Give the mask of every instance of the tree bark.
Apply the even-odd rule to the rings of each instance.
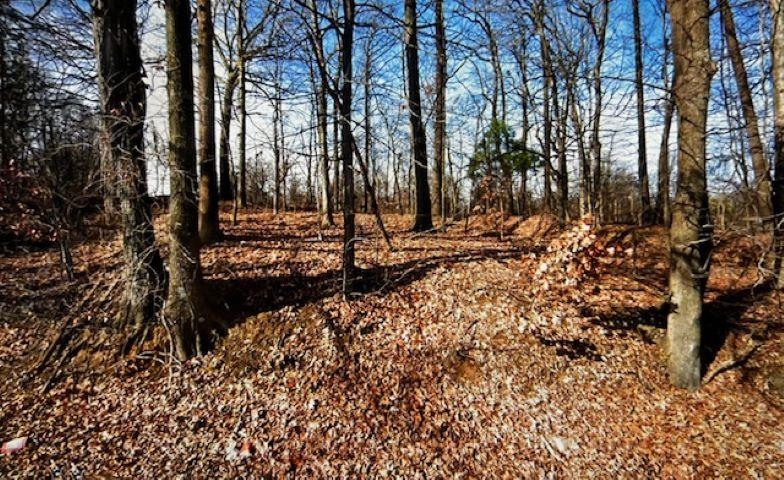
[[[543,74],[544,75],[543,98],[543,124],[544,136],[542,144],[542,153],[544,176],[544,194],[542,211],[549,214],[552,210],[552,188],[551,184],[552,170],[551,156],[552,150],[552,121],[550,109],[551,97],[553,82],[553,71],[549,51],[549,44],[546,38],[545,25],[545,7],[543,1],[538,4],[538,10],[536,14],[536,27],[540,45]]]
[[[447,64],[445,22],[443,12],[443,0],[435,0],[435,28],[436,62],[435,88],[436,92],[434,107],[435,122],[434,127],[434,156],[435,178],[434,186],[436,198],[436,202],[434,210],[435,215],[439,216],[443,226],[446,215],[444,204],[444,171],[446,124],[446,100]]]
[[[171,327],[174,354],[181,360],[204,353],[210,346],[215,325],[204,298],[199,257],[198,212],[196,193],[197,186],[191,42],[191,21],[190,4],[188,0],[165,0],[167,44],[167,81],[169,132],[169,152],[168,157],[171,176],[171,188],[169,230],[170,242],[169,265],[169,285],[165,316]]]
[[[728,0],[718,0],[724,33],[737,85],[743,112],[755,177],[758,214],[767,221],[771,214],[771,181],[769,165],[765,156],[763,144],[759,131],[758,120],[755,110],[747,73],[739,43],[737,37],[733,15]]]
[[[559,104],[559,98],[558,91],[554,83],[553,102],[557,123],[557,147],[556,145],[558,159],[557,186],[560,218],[565,222],[569,220],[569,203],[568,182],[567,159],[567,133],[566,129],[568,117],[568,111],[570,107],[568,97],[564,104]]]
[[[645,225],[651,222],[652,216],[647,165],[647,152],[645,122],[645,106],[643,76],[644,72],[640,13],[639,0],[632,0],[634,23],[635,67],[635,75],[637,110],[638,136],[638,170],[639,196],[641,202],[639,220],[640,225]]]
[[[320,221],[322,227],[330,227],[335,225],[333,214],[333,200],[330,185],[329,165],[330,161],[328,134],[328,123],[327,96],[329,87],[323,50],[323,36],[319,21],[319,15],[315,0],[311,0],[309,4],[312,12],[312,45],[313,51],[319,71],[318,87],[314,86],[317,120],[317,132],[319,147],[320,162],[319,170],[321,174],[320,207]]]
[[[777,279],[777,287],[781,289],[784,284],[784,225],[784,0],[770,0],[770,8],[772,16],[772,67],[774,114],[774,179],[773,189],[774,229],[774,251],[776,258],[775,272]]]
[[[273,106],[273,156],[274,160],[273,185],[273,214],[278,216],[281,206],[281,185],[282,181],[281,168],[281,144],[279,128],[281,114],[279,104],[279,100],[280,90],[276,84],[275,94],[276,98],[272,100]]]
[[[408,94],[408,99],[414,167],[415,180],[416,210],[413,231],[421,232],[433,229],[428,176],[426,137],[422,116],[420,92],[420,84],[418,50],[418,34],[416,4],[416,0],[405,0],[404,6],[405,42]]]
[[[609,16],[609,0],[602,0],[602,14],[600,22],[590,22],[597,45],[597,55],[593,70],[594,109],[592,123],[591,147],[592,155],[591,171],[593,178],[591,192],[591,211],[594,215],[595,222],[602,223],[602,198],[603,194],[602,183],[602,147],[600,137],[600,131],[603,96],[602,79],[601,74],[606,46],[606,33]]]
[[[670,236],[670,298],[671,306],[668,322],[669,373],[671,382],[678,387],[693,389],[699,388],[701,375],[701,323],[703,311],[703,296],[709,270],[712,228],[709,218],[706,170],[706,128],[711,79],[716,69],[710,55],[709,28],[709,0],[668,0],[671,14],[676,81],[674,88],[679,115],[678,144],[678,180]]]
[[[155,320],[165,282],[162,259],[155,244],[150,200],[148,196],[143,132],[146,113],[146,96],[136,14],[136,0],[94,0],[93,5],[93,30],[96,52],[102,123],[113,180],[108,185],[109,195],[119,196],[123,233],[123,252],[125,263],[124,285],[124,309],[119,321],[120,327],[131,327],[136,335]]]
[[[672,121],[674,116],[675,104],[675,100],[674,93],[671,91],[674,85],[674,77],[668,88],[669,91],[666,102],[663,123],[663,130],[658,161],[658,186],[657,205],[656,209],[659,223],[668,227],[670,226],[671,218],[670,185],[670,174],[669,143]]]
[[[243,208],[247,207],[246,164],[247,107],[246,102],[246,56],[245,33],[245,9],[244,0],[240,0],[237,4],[238,8],[237,20],[238,36],[238,60],[239,82],[239,110],[240,128],[238,146],[238,173],[239,207]]]
[[[353,71],[352,67],[353,59],[353,40],[355,4],[354,0],[343,0],[344,26],[341,41],[342,52],[341,59],[341,82],[340,105],[341,149],[343,172],[343,217],[344,221],[342,270],[343,276],[343,292],[347,295],[352,289],[352,284],[355,268],[355,197],[353,171],[353,146],[351,126],[352,86]]]
[[[234,199],[234,191],[232,183],[230,159],[230,147],[231,115],[233,107],[233,99],[239,76],[237,70],[231,65],[229,69],[221,103],[221,128],[219,144],[219,159],[220,169],[219,186],[220,200],[229,201]]]
[[[199,236],[202,244],[211,244],[221,237],[219,214],[217,175],[215,156],[215,112],[214,99],[215,79],[213,57],[214,35],[211,0],[198,0],[197,5],[198,39],[199,71],[199,101],[200,105],[199,144],[200,173],[199,192]]]

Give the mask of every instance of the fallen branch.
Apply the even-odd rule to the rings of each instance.
[[[706,376],[703,385],[707,385],[709,383],[719,375],[734,368],[741,366],[748,362],[751,357],[762,344],[760,343],[756,343],[739,357],[730,359],[719,366],[711,373]]]

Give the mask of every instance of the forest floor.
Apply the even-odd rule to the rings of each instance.
[[[757,260],[765,244],[761,238],[719,231],[707,296],[705,385],[695,393],[673,389],[667,382],[663,354],[667,265],[664,229],[612,226],[593,232],[579,225],[562,228],[546,217],[507,220],[501,236],[491,219],[475,217],[448,227],[447,231],[416,236],[407,231],[408,217],[386,215],[396,249],[390,252],[377,237],[371,216],[359,215],[358,263],[363,269],[360,293],[345,300],[340,291],[340,229],[319,231],[315,214],[241,213],[238,225],[225,227],[226,240],[202,251],[207,290],[234,325],[212,353],[180,365],[161,352],[139,352],[129,358],[115,357],[117,333],[110,328],[120,290],[121,258],[119,239],[89,241],[73,246],[76,280],[64,281],[57,251],[4,253],[0,263],[0,442],[28,436],[24,450],[0,456],[0,477],[169,478],[565,478],[779,478],[784,468],[784,333],[780,294],[757,284]],[[53,339],[64,339],[45,364],[37,368]]]

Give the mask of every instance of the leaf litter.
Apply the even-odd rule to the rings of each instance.
[[[0,396],[0,442],[28,437],[25,448],[0,457],[0,477],[41,477],[53,475],[138,477],[411,478],[474,477],[667,478],[741,477],[776,478],[784,464],[784,401],[775,388],[784,362],[779,294],[756,286],[757,278],[748,237],[729,233],[718,239],[707,302],[709,372],[759,346],[742,365],[722,372],[695,394],[669,387],[663,359],[667,269],[665,232],[658,228],[608,227],[597,231],[582,223],[562,227],[550,217],[503,222],[475,217],[426,236],[407,233],[408,217],[386,216],[396,249],[389,252],[377,236],[371,216],[359,215],[358,265],[363,269],[358,294],[345,299],[339,291],[340,229],[319,230],[316,215],[248,212],[226,230],[226,240],[202,251],[207,289],[220,299],[234,326],[210,354],[179,365],[158,352],[141,352],[121,360],[114,355],[119,334],[110,328],[119,289],[105,293],[118,280],[121,263],[119,240],[91,241],[74,247],[77,278],[70,284],[61,277],[56,252],[15,253],[0,257]],[[54,374],[30,375],[63,321],[91,340]],[[51,378],[47,393],[40,387]]]

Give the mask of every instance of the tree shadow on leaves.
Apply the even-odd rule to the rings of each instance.
[[[537,336],[538,341],[544,346],[554,348],[557,356],[565,356],[572,360],[583,358],[593,361],[602,361],[603,359],[594,343],[581,339],[569,339],[549,338],[542,336]]]
[[[336,269],[313,275],[297,273],[283,275],[243,278],[205,279],[207,288],[214,291],[223,301],[228,310],[227,318],[232,326],[242,323],[247,318],[261,313],[274,311],[289,306],[297,308],[340,293],[342,286],[340,270]],[[519,249],[511,248],[507,250],[475,250],[454,254],[407,261],[395,264],[367,269],[357,269],[353,283],[353,290],[349,298],[365,295],[388,293],[420,280],[433,270],[452,265],[477,262],[489,258],[500,260],[519,257],[522,253]]]
[[[703,308],[701,350],[703,376],[718,354],[724,346],[730,333],[752,333],[758,330],[769,330],[782,327],[780,322],[776,325],[753,325],[764,321],[751,321],[741,318],[753,305],[757,298],[771,291],[772,286],[766,284],[732,290],[723,293],[705,304]],[[655,343],[645,332],[655,328],[663,336],[666,330],[669,305],[665,304],[657,307],[636,307],[632,308],[622,307],[609,312],[597,313],[589,308],[583,310],[583,315],[595,317],[590,322],[611,331],[618,332],[641,332],[646,343]]]

